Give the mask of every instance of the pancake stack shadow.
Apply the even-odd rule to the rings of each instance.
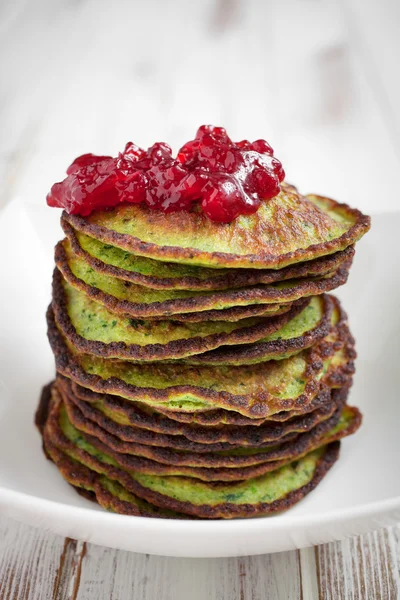
[[[106,228],[64,213],[61,221],[66,237],[56,246],[52,301],[47,313],[48,333],[56,364],[56,380],[44,388],[36,417],[46,452],[66,480],[81,493],[107,509],[124,514],[169,518],[228,518],[266,515],[287,509],[312,491],[339,457],[340,440],[357,430],[362,420],[359,410],[346,404],[354,372],[355,347],[344,310],[331,291],[346,282],[354,253],[354,242],[369,228],[369,221],[351,235],[354,220],[336,236],[341,242],[334,246],[328,233],[326,245],[317,252],[310,251],[277,268],[236,267],[235,259],[218,268],[183,257],[163,262],[162,253],[152,259],[149,250],[116,234],[117,228]],[[119,216],[119,208],[108,213]]]

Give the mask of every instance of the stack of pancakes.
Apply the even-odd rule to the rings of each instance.
[[[57,379],[44,389],[36,418],[43,437],[45,451],[69,483],[107,509],[126,514],[186,518],[229,518],[262,515],[286,509],[308,494],[319,482],[338,457],[340,439],[354,432],[360,425],[361,413],[346,402],[354,371],[355,350],[346,315],[336,298],[327,293],[346,282],[354,253],[354,243],[369,229],[369,218],[352,208],[318,196],[301,196],[294,187],[284,184],[278,197],[262,204],[258,212],[226,224],[213,223],[201,212],[160,213],[139,205],[122,205],[110,211],[95,212],[85,218],[64,213],[61,220],[66,237],[56,247],[52,302],[48,311],[48,334],[56,362]]]

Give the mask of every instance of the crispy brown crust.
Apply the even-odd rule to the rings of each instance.
[[[163,416],[170,420],[205,427],[232,425],[237,426],[259,426],[267,422],[283,422],[299,416],[329,407],[331,403],[331,389],[323,387],[317,397],[312,400],[309,405],[303,407],[296,413],[292,411],[277,413],[261,419],[247,417],[229,410],[219,409],[210,410],[206,412],[192,413],[173,412],[167,410],[153,409],[140,402],[128,401],[119,396],[99,394],[81,386],[59,374],[56,379],[66,388],[68,394],[87,403],[92,403],[104,400],[106,405],[112,406],[114,399],[120,400],[130,406],[137,416],[137,425]],[[352,383],[349,381],[348,386]]]
[[[172,517],[167,514],[162,514],[163,507],[157,514],[158,506],[149,504],[150,511],[143,510],[143,505],[139,507],[115,498],[99,485],[100,476],[94,471],[72,459],[62,452],[53,441],[55,424],[55,436],[58,442],[64,450],[72,450],[76,453],[76,448],[65,438],[58,425],[58,411],[60,407],[59,403],[53,409],[49,421],[52,421],[53,427],[46,428],[44,444],[47,453],[50,454],[64,478],[80,492],[83,486],[92,488],[93,491],[83,490],[83,494],[91,499],[95,495],[99,504],[106,508],[124,514],[161,517]],[[189,509],[189,513],[194,512],[206,513],[199,516],[205,518],[217,518],[221,516],[227,518],[242,516],[253,516],[255,508],[260,509],[269,513],[286,508],[293,503],[293,500],[303,496],[313,488],[326,471],[326,469],[320,469],[321,460],[314,477],[309,484],[270,505],[250,505],[240,506],[227,504],[219,505],[217,510],[226,512],[221,515],[210,514],[210,509],[213,514],[217,507],[199,507],[191,506],[186,503],[174,500],[160,494],[147,490],[130,478],[130,482],[125,474],[118,469],[111,468],[113,477],[123,485],[127,483],[126,489],[134,493],[145,490],[145,495],[154,497],[165,505],[166,500],[169,509],[171,503],[183,505]],[[361,421],[361,415],[357,409],[352,409],[354,417],[352,424],[341,436],[349,435],[357,429]],[[90,463],[92,467],[102,466],[98,461],[83,451],[78,451],[79,455]],[[227,507],[232,507],[230,514],[226,514]],[[237,514],[245,509],[247,514]],[[306,446],[303,446],[303,453],[306,453]],[[137,497],[142,499],[144,497],[137,494]],[[334,460],[330,460],[328,464],[332,464]]]
[[[84,428],[88,420],[92,421],[108,432],[124,441],[129,442],[138,443],[144,445],[166,448],[173,448],[177,450],[201,453],[216,452],[235,449],[243,446],[239,443],[218,442],[213,442],[202,443],[191,440],[182,435],[176,434],[168,434],[137,427],[130,425],[124,425],[116,422],[109,418],[91,405],[69,396],[62,394],[63,401],[70,419],[78,429]],[[299,433],[290,433],[279,439],[279,443],[288,441],[294,439]],[[260,448],[268,448],[276,444],[278,440],[263,442],[256,447]]]
[[[159,246],[153,243],[145,242],[135,237],[125,234],[121,234],[96,224],[90,222],[86,219],[77,215],[69,215],[64,211],[61,218],[70,224],[73,228],[102,241],[127,250],[131,253],[165,261],[167,260],[191,263],[206,264],[210,266],[235,267],[269,268],[275,269],[284,267],[292,263],[301,262],[331,254],[344,249],[353,244],[370,229],[370,218],[359,211],[348,206],[330,199],[315,195],[327,203],[332,209],[341,208],[354,217],[355,223],[341,237],[322,243],[312,245],[304,249],[300,249],[277,256],[266,253],[239,255],[217,252],[210,253],[193,248],[184,248],[176,246]],[[172,213],[172,219],[178,219],[182,215]]]
[[[43,435],[43,430],[48,417],[51,396],[51,392],[55,382],[51,381],[50,383],[43,387],[41,393],[38,406],[35,412],[34,422],[41,435]]]
[[[150,458],[122,452],[113,448],[98,437],[85,432],[83,434],[90,444],[102,452],[113,458],[122,468],[142,473],[169,476],[186,476],[208,482],[236,482],[264,475],[300,458],[321,445],[325,445],[351,434],[357,429],[361,421],[361,415],[357,409],[352,407],[354,420],[347,429],[330,436],[323,440],[321,439],[339,422],[341,410],[337,410],[327,421],[318,425],[309,433],[307,442],[302,444],[301,451],[297,445],[292,451],[291,455],[283,459],[269,460],[245,467],[238,465],[232,465],[228,468],[218,467],[213,468],[198,466],[182,466],[177,467],[167,463],[162,463]]]
[[[166,496],[142,486],[123,470],[113,466],[105,465],[81,449],[74,446],[64,435],[59,427],[57,414],[60,405],[54,405],[51,411],[44,430],[44,442],[46,447],[53,444],[63,451],[71,451],[94,470],[105,471],[110,478],[117,481],[130,492],[151,503],[162,508],[203,518],[230,518],[256,516],[285,510],[297,502],[313,490],[337,459],[339,455],[340,442],[335,442],[327,446],[326,451],[319,460],[312,480],[304,486],[288,494],[284,497],[270,504],[266,503],[236,505],[232,503],[222,503],[214,506],[204,505],[195,505]]]
[[[325,420],[309,431],[293,436],[287,441],[271,445],[267,453],[263,451],[249,455],[236,454],[236,455],[221,454],[214,451],[201,453],[193,451],[184,451],[164,446],[147,445],[124,440],[99,425],[97,421],[82,417],[79,410],[73,407],[68,412],[70,420],[76,428],[85,433],[96,437],[112,449],[120,453],[128,454],[145,457],[164,464],[179,466],[192,466],[214,468],[228,468],[245,467],[267,462],[286,459],[307,451],[315,441],[332,427],[332,419]],[[346,401],[349,387],[333,391],[337,411],[341,411]],[[354,427],[358,426],[360,419],[356,409],[352,409],[354,417]]]
[[[206,466],[210,468],[251,466],[266,461],[266,454],[261,452],[251,457],[242,455],[235,456],[219,454],[215,451],[205,452],[199,452],[195,450],[184,450],[173,447],[150,445],[142,444],[121,439],[117,436],[90,419],[81,416],[78,409],[74,406],[67,409],[70,421],[76,428],[85,433],[96,437],[117,452],[139,456],[146,457],[160,463],[169,465],[188,466],[193,465],[201,467]],[[303,437],[308,436],[310,432],[291,436],[289,441],[279,444],[279,447],[289,452],[293,451],[293,445]],[[271,461],[276,453],[276,461],[280,456],[275,451],[276,444],[270,444]]]
[[[257,418],[267,417],[274,412],[279,412],[283,410],[296,410],[310,403],[313,398],[317,395],[321,387],[321,383],[313,379],[313,374],[318,372],[322,367],[322,362],[319,352],[319,344],[312,348],[304,351],[308,357],[308,364],[306,374],[307,382],[303,393],[295,399],[279,400],[279,409],[272,408],[273,397],[266,391],[258,393],[256,397],[240,395],[234,395],[228,392],[219,392],[209,389],[191,386],[173,386],[164,389],[146,388],[140,388],[115,378],[104,380],[99,376],[85,372],[69,351],[56,326],[52,309],[49,307],[47,314],[49,340],[55,357],[57,371],[81,385],[99,393],[108,393],[139,401],[149,397],[153,398],[158,402],[167,402],[172,392],[174,400],[181,395],[194,394],[211,405],[216,404],[218,408],[225,408],[238,411],[246,416]]]
[[[43,388],[35,418],[35,422],[42,436],[42,446],[46,457],[53,461],[64,478],[76,490],[78,494],[92,501],[96,501],[105,508],[122,514],[146,516],[156,518],[189,518],[178,514],[174,515],[140,499],[141,503],[140,507],[116,498],[105,489],[101,483],[101,476],[84,465],[72,459],[60,451],[52,442],[49,435],[45,443],[45,428],[49,418],[51,410],[58,410],[60,403],[59,396],[53,399],[54,389],[54,382],[51,382]],[[148,509],[145,508],[148,503]]]
[[[63,216],[61,222],[62,227],[71,244],[74,253],[81,257],[95,270],[104,274],[155,289],[218,290],[243,287],[260,284],[267,284],[288,279],[294,279],[328,274],[336,270],[344,262],[354,256],[354,247],[350,246],[344,250],[328,256],[287,267],[281,270],[243,269],[230,269],[229,272],[206,280],[187,276],[181,278],[175,277],[164,278],[145,275],[108,264],[91,255],[80,246],[74,229]]]
[[[343,307],[337,298],[333,296],[336,307],[339,311],[340,317],[337,325],[338,337],[338,341],[333,345],[322,340],[319,345],[321,356],[331,356],[333,347],[335,351],[340,349],[340,344],[344,342],[343,346],[346,357],[346,362],[339,368],[329,369],[324,378],[324,383],[332,388],[339,388],[348,384],[349,380],[351,380],[355,372],[355,361],[357,354],[355,347],[355,340],[348,326],[348,317]]]
[[[275,412],[290,411],[300,411],[316,397],[322,385],[326,384],[330,387],[341,387],[346,383],[354,372],[354,341],[348,329],[345,312],[340,308],[340,321],[336,327],[340,338],[334,343],[323,340],[310,349],[303,351],[306,355],[308,364],[305,374],[306,384],[304,393],[295,399],[277,400],[264,390],[254,395],[238,395],[223,391],[218,392],[211,389],[187,385],[173,386],[164,389],[146,388],[140,388],[116,378],[105,380],[98,376],[85,372],[80,366],[68,349],[54,322],[53,312],[49,307],[48,314],[48,335],[56,360],[56,364],[58,372],[68,377],[77,383],[99,393],[108,393],[137,401],[167,402],[172,395],[175,402],[179,397],[190,394],[214,406],[236,411],[250,418],[267,418]],[[322,366],[322,361],[330,356],[342,347],[345,349],[347,359],[345,364],[338,368],[328,370],[323,382],[314,380],[313,376]],[[335,303],[340,306],[338,300],[334,299]],[[266,366],[273,363],[260,363]]]
[[[93,502],[97,502],[96,494],[93,491],[78,487],[70,483],[71,487],[74,488],[77,493],[84,498]],[[49,456],[50,460],[54,460],[50,457]],[[67,483],[69,483],[68,480]]]
[[[296,301],[284,303],[253,304],[222,309],[208,310],[204,311],[180,314],[174,314],[170,316],[174,321],[195,323],[207,321],[221,321],[236,322],[245,318],[254,317],[271,317],[281,315],[302,304],[304,300],[302,298]],[[156,321],[165,320],[165,317],[159,316],[153,316],[149,319]]]
[[[114,496],[103,487],[101,485],[96,487],[96,498],[98,503],[107,510],[111,510],[117,513],[132,516],[136,516],[136,510],[138,510],[140,516],[145,516],[153,518],[174,519],[197,519],[194,517],[190,517],[186,515],[178,513],[173,513],[167,510],[164,510],[148,502],[141,499],[141,507],[133,507],[131,503],[119,499]],[[148,507],[147,511],[143,506],[144,502]]]
[[[51,381],[50,383],[43,387],[41,393],[38,406],[35,412],[34,422],[38,430],[42,437],[42,448],[44,453],[49,460],[50,458],[43,442],[43,434],[44,428],[48,418],[50,406],[51,395],[53,387],[55,382]]]
[[[295,281],[292,287],[281,289],[265,286],[245,288],[236,290],[218,291],[214,294],[150,303],[134,303],[127,300],[120,300],[113,296],[89,285],[74,275],[68,264],[68,259],[62,242],[59,242],[55,249],[55,260],[57,267],[69,283],[86,294],[92,299],[104,305],[112,312],[133,317],[151,316],[161,316],[165,319],[176,313],[185,313],[206,311],[212,308],[217,300],[227,302],[233,307],[243,304],[283,303],[314,295],[318,295],[335,289],[346,282],[348,277],[351,259],[342,264],[337,271],[328,277]]]
[[[150,415],[129,406],[129,402],[117,397],[107,396],[107,408],[117,411],[129,420],[129,425],[125,425],[126,428],[139,428],[162,434],[166,434],[174,436],[180,435],[191,441],[205,445],[223,442],[236,446],[253,447],[261,446],[267,442],[277,442],[288,435],[308,431],[321,421],[327,419],[334,413],[336,406],[334,401],[323,408],[292,419],[283,423],[267,421],[263,424],[256,427],[251,425],[243,426],[226,425],[218,427],[206,427],[178,422],[167,418],[161,415]],[[72,401],[84,414],[88,404],[69,393],[60,380],[58,386],[65,402]],[[89,403],[89,410],[93,413],[97,412],[104,413]],[[110,416],[109,420],[113,420]]]
[[[142,501],[143,504],[149,504],[149,510],[121,500],[113,496],[101,485],[101,479],[98,474],[79,462],[72,459],[64,453],[46,436],[45,448],[47,454],[54,463],[66,481],[76,490],[78,494],[89,500],[94,501],[108,510],[112,510],[115,512],[132,516],[143,516],[155,518],[185,518],[178,515],[171,516],[158,507]]]
[[[144,493],[146,500],[160,506],[188,514],[196,517],[212,519],[219,518],[227,518],[252,517],[276,513],[286,510],[297,503],[314,489],[339,457],[340,446],[340,442],[335,442],[328,445],[325,453],[319,460],[312,480],[304,486],[271,503],[259,503],[255,505],[248,504],[236,505],[232,503],[222,503],[216,506],[201,505],[197,506],[165,496],[144,487]]]
[[[273,333],[281,328],[304,309],[309,300],[293,308],[288,312],[276,317],[263,318],[255,325],[238,329],[230,333],[218,333],[202,337],[197,336],[189,339],[174,340],[164,344],[150,344],[142,346],[138,344],[127,344],[123,341],[106,343],[99,341],[89,340],[78,334],[69,317],[66,297],[62,283],[62,274],[56,269],[53,274],[53,292],[52,307],[57,325],[69,342],[80,352],[96,355],[105,358],[116,358],[139,361],[154,361],[180,358],[205,352],[211,349],[228,344],[249,344]],[[330,326],[330,314],[332,310],[332,302],[327,295],[323,295],[324,305],[324,315],[317,327],[303,336],[304,338],[317,340],[322,338],[328,333]],[[289,350],[305,347],[300,337],[294,340],[281,341],[272,345],[274,352],[278,353],[281,346],[281,353],[286,351],[286,345]]]
[[[267,342],[255,342],[247,346],[225,347],[203,353],[197,356],[193,356],[182,359],[182,363],[196,365],[216,365],[221,364],[225,365],[246,364],[256,360],[261,362],[263,358],[268,359],[272,356],[288,355],[296,353],[311,346],[323,338],[328,334],[331,327],[331,318],[334,305],[332,298],[326,294],[323,294],[325,302],[325,308],[323,317],[317,326],[298,337],[285,340],[279,339]]]
[[[341,411],[347,397],[348,389],[334,391],[336,410],[330,418],[318,424],[309,431],[299,434],[292,440],[271,448],[268,454],[261,453],[250,456],[239,455],[235,456],[222,456],[215,453],[201,454],[193,452],[178,452],[174,449],[154,446],[148,446],[126,442],[111,434],[89,419],[83,421],[75,416],[76,410],[68,411],[72,423],[81,430],[92,445],[112,456],[118,461],[123,460],[122,455],[129,455],[129,462],[119,462],[123,466],[142,472],[172,475],[171,466],[187,467],[191,470],[182,470],[181,474],[196,477],[208,481],[231,481],[255,477],[283,465],[307,453],[318,446],[318,441],[336,425],[340,417]],[[354,433],[361,423],[361,415],[356,408],[347,408],[352,412],[353,420],[349,427],[328,440],[330,442]]]
[[[228,425],[253,425],[257,426],[265,422],[266,419],[260,419],[250,418],[232,411],[221,409],[212,409],[208,411],[193,413],[173,412],[158,407],[156,411],[169,418],[184,423],[195,423],[206,427],[225,424]],[[322,391],[307,405],[296,411],[283,411],[269,415],[267,419],[271,421],[283,422],[295,417],[308,413],[325,406],[330,403],[330,399],[329,388]]]

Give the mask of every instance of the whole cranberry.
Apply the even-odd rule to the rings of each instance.
[[[72,164],[68,167],[66,172],[69,175],[77,172],[84,167],[85,167],[113,158],[109,156],[100,156],[89,153],[80,156],[75,159]]]
[[[261,139],[254,141],[251,145],[252,149],[257,152],[261,154],[267,154],[272,156],[273,154],[273,150],[271,146],[265,140]]]
[[[227,223],[235,219],[241,213],[243,206],[243,196],[237,185],[233,179],[227,176],[221,175],[212,177],[205,189],[201,203],[203,211],[211,220],[224,223]]]

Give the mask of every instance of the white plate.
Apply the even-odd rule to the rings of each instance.
[[[0,214],[1,273],[0,326],[0,507],[3,514],[63,535],[103,545],[145,553],[175,556],[210,557],[256,554],[293,549],[338,539],[390,524],[400,519],[400,456],[398,445],[398,430],[400,421],[399,374],[399,338],[400,280],[398,270],[400,254],[400,214],[375,216],[372,230],[359,245],[349,284],[338,292],[350,316],[350,322],[358,343],[357,373],[350,402],[360,406],[365,416],[364,423],[357,435],[343,441],[340,459],[314,492],[287,513],[267,518],[226,521],[175,521],[124,516],[108,513],[82,498],[64,481],[55,468],[42,454],[40,438],[33,425],[33,415],[42,385],[51,379],[53,372],[53,359],[46,340],[44,314],[49,299],[53,244],[61,234],[57,224],[59,211],[17,202]]]

